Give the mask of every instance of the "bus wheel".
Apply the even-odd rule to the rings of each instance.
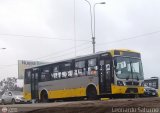
[[[97,95],[97,91],[95,87],[94,86],[90,86],[88,87],[86,93],[87,91],[87,99],[90,100],[96,100],[98,98]]]
[[[46,91],[42,91],[41,96],[41,102],[43,103],[47,103],[48,101],[48,95]]]
[[[1,104],[4,105],[5,105],[5,100],[4,102],[3,98]]]
[[[15,99],[12,99],[11,104],[15,104]]]

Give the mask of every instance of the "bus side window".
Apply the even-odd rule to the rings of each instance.
[[[45,74],[43,73],[41,73],[41,79],[42,83],[44,81],[46,81]]]
[[[62,73],[60,72],[58,72],[58,79],[59,79],[63,78],[61,77]]]
[[[68,78],[72,78],[73,76],[73,64],[71,63],[67,64],[66,65],[66,69],[68,76],[67,74]]]
[[[73,71],[71,70],[69,71],[68,72],[68,76],[69,78],[73,77]]]
[[[78,76],[83,76],[83,70],[82,69],[78,69]]]
[[[78,76],[78,72],[76,68],[74,71],[74,77],[77,77]]]
[[[58,73],[52,73],[51,75],[52,81],[54,79],[58,79]]]
[[[50,71],[48,67],[41,70],[41,80],[42,82],[47,81],[51,80],[50,79]]]
[[[77,76],[85,76],[86,74],[85,61],[79,61],[75,63],[75,67],[77,71]],[[76,71],[75,70],[75,72],[76,72]]]
[[[67,78],[67,72],[62,72],[62,78]]]
[[[53,69],[53,73],[51,74],[51,78],[57,80],[55,79],[59,79],[60,78],[58,72],[59,74],[59,66],[54,66]]]
[[[92,59],[89,59],[88,62],[88,75],[92,75],[96,76],[98,74],[98,70],[97,72],[98,69],[98,66],[96,65],[97,63],[96,62],[96,58]]]
[[[68,62],[62,65],[62,78],[71,78],[73,75],[73,71],[71,69],[71,62]]]

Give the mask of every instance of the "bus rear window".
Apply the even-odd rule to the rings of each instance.
[[[31,80],[31,71],[29,70],[25,72],[24,83],[26,84],[30,84]]]

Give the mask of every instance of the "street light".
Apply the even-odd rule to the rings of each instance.
[[[92,17],[92,11],[91,4],[88,0],[84,0],[89,4],[90,8],[90,12],[91,22],[91,34],[93,38],[93,33],[92,20],[93,20]]]
[[[0,48],[1,49],[5,50],[7,48]]]
[[[95,3],[93,9],[94,21],[94,36],[92,37],[93,49],[93,53],[95,53],[95,6],[98,4],[105,4],[105,2],[98,2],[100,3]]]
[[[95,53],[95,6],[98,4],[105,4],[105,2],[103,2],[95,3],[93,9],[94,23],[94,25],[92,28],[93,21],[92,23],[93,18],[92,15],[92,9],[91,4],[88,0],[84,0],[89,4],[90,8],[90,12],[91,22],[91,31],[92,39],[93,49],[93,53]],[[94,34],[93,32],[93,28],[94,27]]]
[[[93,8],[94,20],[94,39],[95,37],[95,6],[98,4],[107,4],[104,2],[98,2],[100,3],[95,3]]]

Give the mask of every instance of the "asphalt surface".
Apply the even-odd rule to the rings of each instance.
[[[9,112],[10,110],[12,113],[12,111],[21,113],[25,112],[25,113],[29,111],[33,111],[34,110],[47,108],[51,107],[55,107],[62,106],[66,104],[76,103],[74,102],[56,102],[52,103],[42,103],[28,104],[21,104],[7,105],[0,105],[0,113],[3,113],[1,109],[3,108],[7,108]]]
[[[5,113],[14,113],[18,112],[19,113],[108,113],[112,112],[116,113],[120,112],[120,113],[124,113],[124,111],[119,111],[117,112],[116,109],[113,109],[114,107],[133,108],[134,111],[130,111],[130,112],[135,113],[151,113],[149,112],[144,110],[150,110],[151,108],[155,108],[156,111],[152,111],[155,113],[160,113],[160,99],[159,97],[155,97],[153,98],[145,98],[127,99],[112,99],[103,101],[99,100],[93,101],[80,101],[66,102],[62,102],[44,103],[26,104],[5,105],[0,105],[0,113],[4,113],[6,112],[3,112],[7,109],[9,111]],[[126,111],[125,113],[127,113]]]

